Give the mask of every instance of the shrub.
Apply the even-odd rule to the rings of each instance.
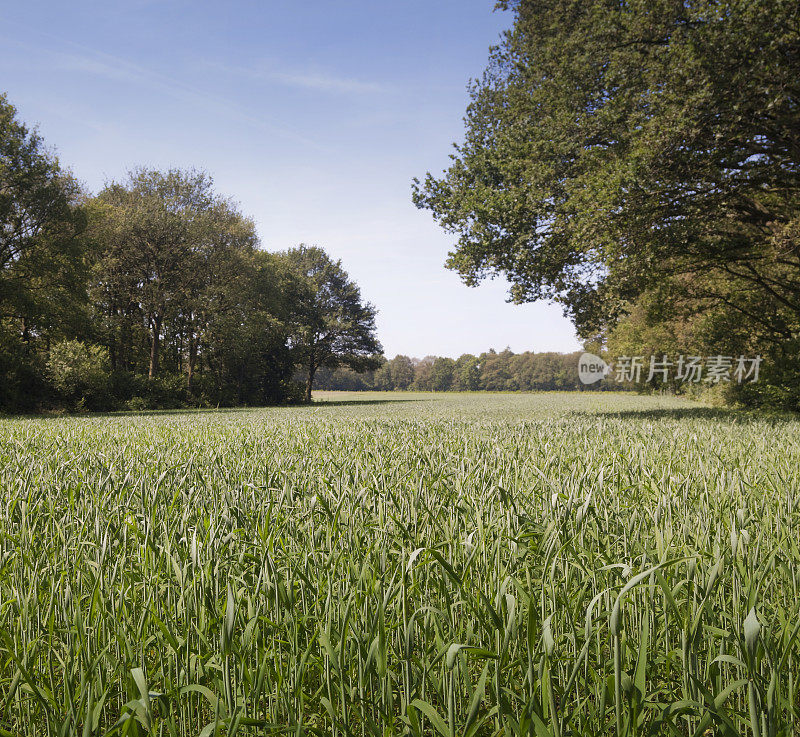
[[[98,346],[87,345],[79,341],[72,340],[59,342],[51,348],[47,364],[48,373],[53,386],[59,398],[79,409],[99,409],[108,407],[110,399],[108,361],[106,349]]]
[[[185,406],[187,397],[186,380],[183,375],[163,374],[147,380],[147,397],[152,409],[175,409]]]
[[[138,412],[144,411],[150,408],[148,401],[144,397],[136,396],[127,401],[126,405],[127,409],[131,411]]]

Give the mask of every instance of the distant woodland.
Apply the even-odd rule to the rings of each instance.
[[[390,360],[382,359],[378,368],[360,373],[346,367],[319,370],[315,382],[315,388],[330,390],[382,390],[453,391],[542,391],[587,389],[579,380],[577,369],[579,353],[536,353],[528,352],[516,354],[507,349],[499,353],[491,350],[477,356],[465,354],[457,359],[430,356],[420,359],[399,355]],[[621,388],[605,382],[592,388]]]
[[[0,411],[29,412],[50,409],[82,410],[135,409],[275,403],[309,401],[316,371],[345,365],[359,371],[378,366],[381,347],[375,333],[375,308],[362,300],[359,289],[336,260],[319,247],[302,245],[276,254],[261,249],[254,223],[232,201],[215,192],[211,178],[202,171],[135,169],[120,181],[111,181],[97,194],[88,193],[54,155],[35,130],[26,127],[7,98],[0,96]]]

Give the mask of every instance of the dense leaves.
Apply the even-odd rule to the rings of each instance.
[[[577,368],[579,354],[537,353],[528,352],[517,354],[507,349],[500,352],[491,350],[478,356],[464,354],[457,359],[429,356],[422,359],[413,359],[401,354],[388,361],[384,360],[378,368],[370,371],[356,372],[345,367],[319,371],[315,381],[315,388],[329,390],[397,390],[444,391],[542,391],[587,389],[580,383]],[[607,381],[592,388],[621,388]]]
[[[319,247],[300,246],[285,253],[284,256],[296,272],[305,279],[306,287],[298,295],[295,325],[292,338],[293,349],[307,372],[306,399],[310,401],[316,371],[321,367],[334,368],[343,365],[361,371],[377,366],[376,356],[382,349],[375,335],[375,307],[362,301],[359,288],[342,268],[340,261],[335,262]]]
[[[301,248],[277,255],[261,250],[254,224],[232,202],[216,193],[209,175],[196,171],[135,169],[125,181],[111,182],[95,197],[88,197],[43,145],[39,136],[18,122],[15,109],[0,96],[0,410],[31,410],[57,406],[82,409],[281,403],[303,399],[303,388],[295,374],[306,371],[308,388],[318,367],[344,364],[360,369],[373,365],[380,346],[375,337],[374,307],[362,302],[358,288],[321,248]]]
[[[46,149],[39,135],[18,121],[14,107],[0,94],[0,406],[31,407],[31,396],[47,390],[41,380],[42,366],[32,347],[34,342],[57,340],[66,332],[80,332],[85,302],[85,273],[81,237],[86,222],[80,206],[82,194],[73,177],[61,167],[53,154]]]
[[[492,54],[487,74],[473,86],[465,139],[443,176],[415,184],[416,205],[430,209],[439,223],[459,237],[448,263],[470,284],[493,272],[510,277],[513,300],[554,299],[562,303],[584,338],[604,335],[646,295],[672,312],[648,315],[650,324],[683,319],[688,314],[711,310],[720,321],[747,325],[747,344],[776,355],[788,348],[797,354],[800,317],[800,8],[789,0],[654,0],[619,3],[603,0],[521,0],[500,4],[515,11],[515,24]],[[690,337],[696,348],[713,337],[699,330]]]

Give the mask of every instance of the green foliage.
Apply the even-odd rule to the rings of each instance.
[[[50,388],[46,379],[46,370],[39,356],[31,350],[25,342],[20,341],[16,326],[5,324],[0,320],[0,411],[29,412],[37,410],[50,399]]]
[[[31,131],[17,119],[16,109],[0,94],[0,319],[16,326],[21,340],[26,340],[50,327],[49,321],[57,316],[63,319],[82,292],[82,243],[80,237],[85,225],[85,217],[79,205],[83,196],[77,183],[46,147],[37,132]]]
[[[511,372],[510,361],[513,354],[508,348],[501,353],[497,353],[493,350],[482,356],[481,365],[481,381],[483,388],[492,391],[514,391],[519,387]]]
[[[257,242],[253,224],[241,216],[232,205],[213,193],[211,177],[201,172],[173,170],[163,172],[141,169],[131,172],[127,182],[109,184],[98,196],[94,205],[93,235],[100,246],[100,256],[96,264],[94,293],[99,311],[106,319],[106,338],[111,345],[114,363],[131,363],[130,346],[120,339],[127,325],[135,321],[149,333],[148,377],[155,377],[159,373],[163,340],[172,327],[186,340],[189,353],[197,353],[201,330],[211,317],[208,313],[224,313],[230,310],[227,288],[234,286],[243,261],[254,252]]]
[[[96,197],[88,199],[45,147],[39,136],[17,120],[14,108],[0,95],[0,409],[31,412],[55,404],[92,409],[125,407],[146,408],[282,403],[302,401],[304,395],[293,378],[298,368],[332,367],[346,365],[358,371],[378,367],[380,346],[374,334],[374,307],[362,303],[357,285],[320,249],[299,248],[281,255],[261,252],[254,223],[214,190],[208,174],[193,170],[135,168],[124,181],[109,183]]]
[[[453,376],[456,362],[452,359],[444,357],[439,357],[435,359],[431,369],[431,389],[434,391],[446,391],[453,388]]]
[[[499,353],[492,350],[477,356],[465,354],[455,361],[449,358],[429,356],[421,360],[413,359],[401,355],[383,364],[374,371],[356,372],[350,369],[321,370],[317,373],[314,388],[326,390],[362,391],[375,390],[464,391],[528,391],[587,390],[579,381],[577,368],[579,353],[564,354],[524,352],[518,355],[507,349]],[[605,381],[587,389],[596,390],[620,389],[618,385]]]
[[[663,0],[610,3],[599,0],[509,0],[500,6],[514,11],[514,24],[492,55],[484,78],[472,86],[465,138],[446,173],[415,184],[414,200],[459,240],[447,264],[472,285],[487,275],[502,273],[511,280],[513,300],[554,299],[562,304],[584,339],[604,338],[621,317],[638,310],[640,301],[662,303],[660,319],[650,312],[651,326],[679,332],[691,314],[712,313],[735,333],[746,332],[748,344],[778,363],[800,331],[800,146],[799,70],[800,10],[792,0]],[[709,346],[700,332],[692,340],[695,351]],[[712,350],[724,353],[727,335]]]
[[[429,391],[433,391],[433,367],[436,360],[436,356],[428,356],[416,362],[414,368],[414,381],[412,385],[413,389],[418,390]]]
[[[606,336],[606,349],[609,355],[698,355],[761,356],[762,362],[758,383],[733,383],[713,388],[713,396],[719,401],[753,407],[771,407],[796,411],[800,410],[800,344],[789,328],[781,340],[771,340],[751,322],[742,318],[738,312],[726,305],[707,305],[700,311],[696,302],[683,296],[677,298],[673,289],[668,287],[646,292],[629,307],[629,312]],[[711,399],[708,388],[672,383],[668,389]],[[759,314],[759,306],[753,303],[753,314]]]
[[[60,398],[89,409],[95,409],[107,406],[109,399],[110,377],[107,351],[99,346],[89,345],[73,340],[58,343],[52,346],[49,352],[47,366],[50,379]]]
[[[55,405],[95,409],[271,404],[302,401],[304,393],[293,378],[298,368],[312,369],[345,365],[359,371],[378,367],[380,346],[375,337],[374,307],[362,303],[357,285],[320,249],[302,247],[281,255],[262,252],[254,224],[229,200],[215,193],[210,175],[197,170],[135,168],[124,181],[109,182],[95,198],[88,198],[38,137],[17,120],[15,109],[0,95],[0,410],[33,411]]]
[[[46,148],[40,136],[18,120],[16,109],[0,94],[0,408],[31,411],[49,399],[40,348],[50,342],[80,334],[85,313],[85,264],[83,257],[85,217],[81,207],[83,196],[77,183]]]
[[[0,420],[0,694],[0,733],[18,735],[159,735],[234,734],[494,736],[791,735],[798,733],[800,595],[797,579],[800,465],[800,426],[794,418],[754,416],[673,399],[619,394],[425,395],[385,393],[305,407],[94,418]]]
[[[398,355],[389,362],[391,383],[390,388],[398,389],[402,390],[410,388],[414,380],[414,366],[412,361],[409,357],[402,355]]]
[[[316,371],[321,367],[336,368],[342,366],[358,371],[377,368],[381,362],[379,355],[382,349],[376,335],[375,317],[376,311],[373,305],[362,301],[359,288],[342,268],[341,261],[334,261],[319,247],[301,245],[282,254],[293,270],[303,281],[298,290],[290,340],[293,352],[306,373],[306,401],[310,401]]]
[[[480,360],[474,356],[468,354],[464,354],[455,362],[453,381],[453,389],[461,391],[474,391],[481,388]]]
[[[298,319],[303,281],[286,257],[260,252],[254,223],[240,213],[234,204],[214,193],[211,178],[203,172],[173,170],[162,172],[143,169],[132,172],[126,182],[109,184],[92,203],[92,231],[99,255],[94,266],[93,300],[101,339],[108,346],[122,401],[165,408],[189,405],[277,404],[298,397],[290,377],[299,358],[289,348],[291,329]],[[123,378],[144,375],[148,376],[148,383]]]

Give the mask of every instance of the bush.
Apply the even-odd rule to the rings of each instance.
[[[148,410],[150,406],[147,400],[140,396],[136,396],[127,401],[126,408],[131,411],[138,412]]]
[[[118,369],[111,374],[111,391],[114,397],[121,406],[125,406],[128,401],[136,397],[144,397],[147,393],[147,377],[122,369]]]
[[[45,376],[45,368],[36,352],[27,353],[0,325],[0,412],[10,412],[14,413],[39,411],[51,398],[52,390]]]
[[[47,364],[48,375],[59,398],[78,409],[106,409],[110,404],[108,359],[106,350],[102,347],[89,345],[74,340],[60,342],[51,347]]]
[[[187,395],[186,384],[186,379],[184,375],[163,374],[147,380],[147,397],[151,409],[176,409],[186,406]]]
[[[132,411],[140,411],[156,409],[174,409],[187,406],[187,393],[185,385],[185,377],[181,375],[164,374],[151,379],[144,375],[118,369],[112,376],[112,391],[120,407]]]

